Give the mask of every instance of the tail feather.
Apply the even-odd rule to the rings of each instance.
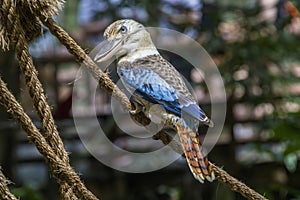
[[[205,179],[211,182],[215,179],[215,177],[214,172],[213,172],[208,160],[204,153],[203,148],[199,139],[194,131],[184,126],[180,123],[178,123],[177,127],[177,131],[187,160],[189,167],[194,176],[199,182],[203,183]]]

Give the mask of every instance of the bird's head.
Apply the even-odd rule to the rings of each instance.
[[[100,62],[105,61],[109,59],[114,56],[115,56],[121,59],[133,60],[140,56],[145,56],[150,54],[154,54],[158,53],[155,47],[152,42],[150,35],[145,29],[143,25],[133,20],[129,19],[124,19],[116,21],[107,27],[104,33],[104,37],[105,41],[101,43],[100,51],[96,55],[94,59],[95,61]]]

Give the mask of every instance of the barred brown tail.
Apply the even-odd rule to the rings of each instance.
[[[187,128],[183,126],[179,123],[177,126],[177,132],[179,136],[184,152],[187,161],[190,169],[196,179],[202,183],[203,183],[205,179],[211,182],[215,179],[215,177],[214,172],[213,172],[208,160],[204,153],[203,148],[199,139],[194,131],[189,128]]]

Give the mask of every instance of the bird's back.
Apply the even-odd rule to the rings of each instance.
[[[161,76],[164,80],[178,92],[186,96],[195,101],[193,96],[192,96],[185,83],[180,73],[166,60],[160,55],[152,55],[145,57],[146,58],[136,60],[132,65],[135,66],[143,66],[156,73]]]

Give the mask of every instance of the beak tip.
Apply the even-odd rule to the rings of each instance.
[[[96,55],[93,59],[94,62],[99,62],[100,58],[100,57],[97,53]]]

